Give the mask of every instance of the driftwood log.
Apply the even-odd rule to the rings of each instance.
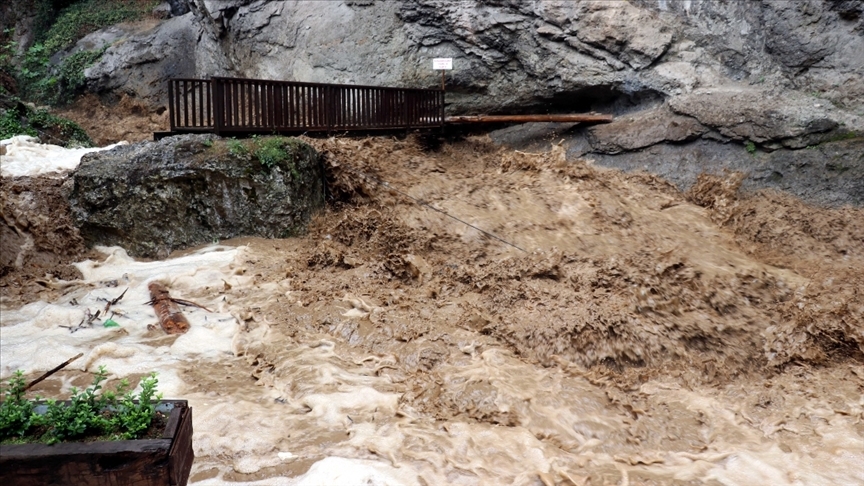
[[[156,282],[151,282],[148,286],[151,298],[150,302],[155,309],[160,325],[165,332],[169,334],[181,334],[185,333],[189,330],[190,324],[183,314],[177,302],[170,297],[168,289],[160,283]]]

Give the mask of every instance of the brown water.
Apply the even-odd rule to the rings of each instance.
[[[223,243],[245,246],[220,282],[186,287],[183,297],[216,307],[239,321],[230,356],[172,363],[180,391],[195,407],[195,483],[255,482],[259,484],[319,484],[323,468],[347,470],[341,484],[366,484],[353,467],[361,467],[370,484],[591,484],[864,484],[864,285],[864,211],[814,209],[779,194],[737,195],[737,181],[703,178],[689,195],[650,175],[630,175],[563,160],[563,150],[537,155],[499,150],[479,138],[426,153],[409,140],[311,140],[327,155],[334,196],[340,201],[314,221],[306,237],[289,240],[242,239]],[[528,251],[522,252],[414,202],[391,189],[403,191]],[[392,184],[385,188],[362,174],[372,174]]]

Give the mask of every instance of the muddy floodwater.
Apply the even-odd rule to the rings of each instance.
[[[429,152],[410,139],[328,140],[308,141],[327,155],[331,205],[314,219],[305,237],[283,240],[239,239],[182,252],[165,261],[136,262],[116,247],[79,264],[80,280],[42,279],[28,290],[3,288],[1,377],[23,368],[33,377],[81,351],[86,355],[33,390],[51,397],[90,381],[86,372],[104,364],[116,377],[140,377],[155,369],[166,397],[188,399],[194,410],[194,462],[190,484],[344,485],[862,485],[864,475],[864,210],[813,208],[780,193],[738,194],[739,176],[703,177],[687,194],[655,176],[599,169],[587,161],[565,161],[562,147],[540,155],[495,148],[485,139],[470,139]],[[147,282],[162,281],[176,297],[193,301],[211,309],[185,308],[192,330],[180,337],[163,334],[147,301]],[[88,327],[73,331],[89,309],[94,311],[128,287],[128,294],[116,306],[119,328]],[[493,238],[439,211],[498,236]]]

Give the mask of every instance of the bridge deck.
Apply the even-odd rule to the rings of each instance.
[[[156,132],[154,138],[181,133],[214,133],[221,136],[259,134],[295,134],[307,132],[324,132],[398,130],[438,128],[455,123],[485,123],[518,122],[517,117],[444,117],[444,91],[439,89],[418,89],[314,83],[222,77],[207,79],[171,78],[168,84],[170,132]],[[606,115],[587,114],[583,115],[536,115],[521,121],[564,121],[602,123],[611,121],[613,117]]]
[[[444,93],[440,90],[379,87],[217,77],[209,79],[169,79],[169,116],[171,132],[178,133],[212,132],[221,135],[236,133],[296,133],[300,132],[427,128],[441,127],[444,123]]]

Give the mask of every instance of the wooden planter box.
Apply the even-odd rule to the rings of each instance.
[[[51,485],[88,486],[186,486],[194,456],[192,446],[192,410],[185,400],[162,400],[157,406],[157,410],[168,413],[167,425],[161,439],[115,441],[80,443],[1,445],[0,450],[0,486],[47,486]]]

